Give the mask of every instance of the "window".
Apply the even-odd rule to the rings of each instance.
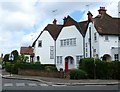
[[[57,56],[57,64],[62,64],[62,56]]]
[[[38,43],[38,47],[42,47],[42,40],[39,40]]]
[[[116,62],[117,60],[118,62],[119,56],[118,54],[114,54],[114,58]]]
[[[78,66],[81,58],[82,60],[82,56],[76,56],[76,63]]]
[[[71,39],[66,39],[60,40],[60,46],[76,46],[76,38],[69,38]]]
[[[105,37],[105,41],[108,41],[109,39],[107,35]]]
[[[50,46],[50,59],[54,59],[54,46]]]
[[[61,40],[61,46],[63,46],[63,40]]]
[[[120,40],[120,35],[118,38],[119,42]]]
[[[38,55],[37,57],[37,62],[41,61],[40,60],[40,57]]]
[[[95,32],[94,35],[94,40],[97,41],[97,36]]]

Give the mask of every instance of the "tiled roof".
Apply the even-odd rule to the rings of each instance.
[[[54,40],[56,41],[57,38],[63,27],[63,25],[52,24],[48,24],[44,29],[44,31],[48,31]]]
[[[29,47],[21,47],[20,52],[20,54],[31,55],[33,55],[33,50],[31,46]]]
[[[84,38],[87,31],[88,25],[89,25],[88,21],[81,21],[83,22],[78,22],[79,30],[81,33]]]
[[[75,25],[76,27],[82,35],[83,36],[85,36],[86,30],[88,28],[86,28],[88,24],[87,21],[77,22],[75,20],[69,16],[68,17],[64,19],[64,27],[69,26]]]
[[[36,43],[36,42],[42,34],[44,31],[48,31],[54,40],[56,41],[57,38],[63,27],[63,25],[52,24],[48,24],[44,29],[42,32],[41,30],[41,32],[35,41],[33,42],[32,47],[34,47]]]
[[[119,28],[120,22],[120,18],[113,18],[106,13],[95,17],[94,20],[94,24],[96,29],[100,35],[119,35],[120,33],[120,26]]]

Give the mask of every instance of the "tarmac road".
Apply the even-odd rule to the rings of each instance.
[[[9,90],[7,91],[12,90],[18,90],[23,92],[23,90],[30,90],[28,91],[33,90],[31,91],[35,90],[38,91],[42,90],[46,91],[45,90],[49,91],[47,90],[57,90],[55,91],[60,90],[64,90],[62,91],[66,90],[65,92],[68,90],[83,90],[92,92],[90,91],[93,90],[95,91],[96,89],[96,92],[99,91],[103,92],[105,91],[112,92],[110,91],[114,92],[117,91],[115,92],[119,92],[118,89],[119,91],[119,86],[117,85],[79,85],[75,86],[69,85],[70,86],[64,85],[56,85],[54,84],[50,85],[43,83],[35,81],[26,80],[10,79],[4,79],[3,77],[2,82],[2,90]]]

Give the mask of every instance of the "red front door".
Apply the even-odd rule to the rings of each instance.
[[[65,70],[67,73],[68,69],[68,60],[65,60]]]

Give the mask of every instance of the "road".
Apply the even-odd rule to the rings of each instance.
[[[55,91],[60,90],[64,90],[62,91],[66,90],[65,92],[68,90],[78,90],[76,91],[83,90],[89,91],[92,90],[96,91],[100,90],[99,91],[101,90],[101,92],[104,92],[103,90],[107,90],[105,92],[108,91],[109,90],[111,92],[119,92],[118,89],[118,85],[80,85],[74,86],[70,85],[72,86],[68,85],[70,86],[66,85],[54,85],[56,84],[52,85],[54,84],[50,85],[46,84],[35,81],[25,80],[10,79],[2,79],[2,90],[19,90],[19,91],[21,90],[23,92],[22,90],[34,90],[38,91],[43,90],[57,90]]]

